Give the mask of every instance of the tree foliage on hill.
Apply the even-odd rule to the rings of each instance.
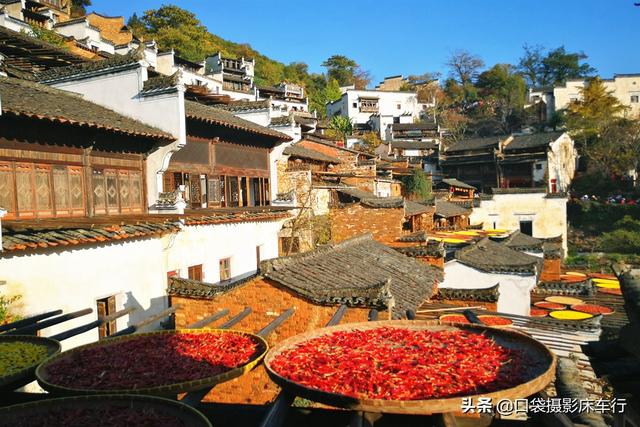
[[[72,0],[71,3],[71,17],[73,18],[83,16],[86,14],[86,7],[91,5],[92,4],[91,0]]]
[[[324,105],[328,95],[325,91],[328,80],[323,74],[309,72],[307,64],[300,62],[293,62],[287,65],[271,59],[255,50],[248,44],[235,43],[221,38],[209,32],[196,15],[189,11],[174,5],[164,5],[156,9],[151,9],[146,11],[140,16],[133,14],[128,21],[127,25],[139,39],[155,39],[162,50],[174,49],[179,56],[191,61],[200,62],[207,56],[219,51],[224,55],[232,57],[242,57],[255,59],[255,80],[257,85],[274,85],[284,81],[299,84],[305,87],[309,101],[311,110],[315,110],[323,117],[325,113]]]
[[[522,123],[522,113],[524,108],[526,93],[526,84],[523,78],[515,72],[514,67],[508,64],[496,64],[495,66],[479,75],[477,81],[476,86],[480,92],[480,96],[489,106],[493,114],[499,122],[502,131],[506,133],[518,129]]]

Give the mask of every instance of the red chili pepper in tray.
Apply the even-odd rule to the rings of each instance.
[[[262,345],[249,336],[233,333],[223,333],[213,331],[205,333],[161,334],[141,336],[138,338],[80,350],[47,366],[48,382],[70,388],[100,390],[129,390],[185,382],[217,375],[246,364],[262,351]]]
[[[271,368],[280,375],[304,386],[357,398],[400,400],[415,400],[450,397],[490,392],[520,384],[526,376],[525,358],[521,351],[503,347],[497,344],[490,338],[478,333],[463,331],[436,331],[414,330],[391,327],[384,327],[363,331],[336,332],[305,341],[277,355],[271,362]]]

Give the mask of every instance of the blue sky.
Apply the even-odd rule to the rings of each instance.
[[[583,51],[589,55],[589,62],[604,77],[610,77],[615,73],[640,73],[640,7],[633,7],[634,0],[475,0],[442,1],[422,0],[383,1],[365,0],[268,0],[247,0],[234,2],[186,0],[173,3],[195,13],[211,32],[234,42],[245,42],[264,54],[282,62],[302,61],[308,64],[311,71],[322,71],[321,62],[335,53],[347,55],[371,72],[374,84],[385,76],[399,74],[419,74],[426,71],[446,71],[444,64],[452,51],[464,49],[481,56],[487,64],[518,62],[524,43],[541,45],[552,48],[564,45],[569,51]],[[149,0],[94,0],[91,9],[103,14],[128,16],[170,2]]]

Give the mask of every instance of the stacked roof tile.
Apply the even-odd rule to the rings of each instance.
[[[38,83],[7,77],[0,77],[0,92],[2,112],[21,116],[48,120],[61,123],[67,123],[101,129],[123,134],[169,140],[176,139],[169,134],[84,99],[79,95],[49,87]]]
[[[514,250],[502,244],[491,241],[489,238],[485,238],[475,243],[458,250],[455,254],[456,261],[482,271],[492,273],[524,273],[535,274],[541,271],[542,263],[542,259],[525,253]]]
[[[401,318],[405,316],[407,310],[416,310],[419,305],[432,296],[436,282],[441,279],[441,272],[436,268],[405,256],[390,248],[373,240],[372,235],[364,235],[336,244],[322,246],[311,252],[261,262],[261,273],[266,277],[319,304],[343,304],[377,307],[382,304],[389,306],[393,297],[393,318]]]

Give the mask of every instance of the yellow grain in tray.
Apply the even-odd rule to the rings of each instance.
[[[588,319],[593,317],[593,315],[587,313],[570,310],[563,310],[561,311],[551,311],[549,314],[550,317],[561,320],[583,320]]]

